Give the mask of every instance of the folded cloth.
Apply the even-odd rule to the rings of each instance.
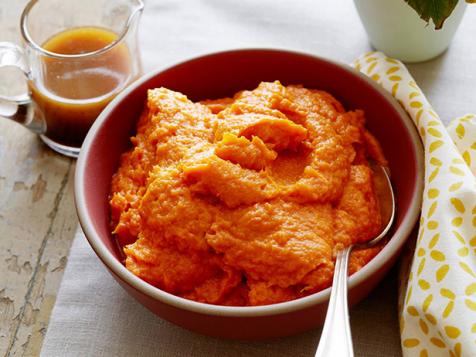
[[[403,64],[378,52],[370,52],[354,61],[353,66],[380,84],[396,98],[413,120],[420,134],[425,150],[425,186],[419,232],[407,279],[401,288],[400,323],[402,349],[405,356],[476,356],[476,132],[476,116],[469,115],[453,120],[446,129],[441,121]]]

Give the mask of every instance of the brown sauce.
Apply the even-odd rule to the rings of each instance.
[[[41,71],[30,84],[31,95],[45,115],[47,127],[46,136],[54,141],[67,146],[80,147],[90,127],[104,108],[123,87],[129,82],[131,75],[131,58],[127,47],[123,44],[118,44],[102,53],[85,57],[65,58],[44,57],[40,59],[41,63]],[[41,47],[47,51],[64,55],[73,55],[89,53],[102,49],[117,40],[118,35],[110,30],[94,27],[78,27],[61,32],[48,39]]]

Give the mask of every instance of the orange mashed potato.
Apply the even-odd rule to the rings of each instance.
[[[277,81],[272,83],[263,82],[255,90],[239,92],[232,98],[192,103],[185,95],[163,88],[149,90],[146,107],[138,124],[136,136],[131,138],[133,148],[122,156],[120,167],[113,177],[110,200],[113,230],[125,255],[125,266],[134,274],[158,288],[185,298],[212,304],[245,306],[271,304],[299,298],[329,287],[332,281],[336,249],[354,243],[367,241],[380,232],[381,218],[368,161],[368,157],[382,164],[387,164],[377,141],[364,127],[365,120],[363,111],[346,111],[341,104],[327,92],[295,86],[284,86]],[[355,272],[367,263],[382,247],[353,252],[350,263],[350,272]]]

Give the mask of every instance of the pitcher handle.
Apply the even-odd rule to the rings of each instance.
[[[46,132],[46,123],[42,112],[40,111],[35,102],[32,101],[28,92],[17,96],[10,96],[0,95],[0,117],[10,119],[23,125],[35,133],[42,134]],[[26,63],[22,49],[18,46],[12,43],[6,42],[0,42],[0,68],[10,66],[20,69],[24,75],[26,80],[28,80],[29,74],[29,69]]]

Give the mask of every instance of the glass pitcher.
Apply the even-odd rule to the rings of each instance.
[[[20,24],[21,35],[23,43],[22,47],[6,42],[0,42],[0,67],[15,66],[25,74],[29,92],[16,96],[0,96],[0,117],[12,119],[39,134],[42,140],[52,149],[67,156],[77,157],[82,143],[89,129],[104,107],[124,88],[141,74],[141,65],[137,40],[137,26],[144,6],[142,0],[32,0],[26,6],[22,14]]]

